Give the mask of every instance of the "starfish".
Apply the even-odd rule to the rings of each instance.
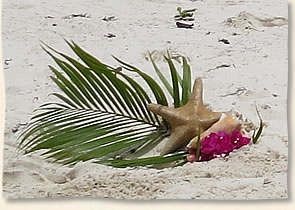
[[[157,104],[148,104],[148,109],[155,114],[159,115],[166,120],[167,120],[171,127],[171,134],[161,154],[164,155],[173,152],[182,147],[186,146],[192,138],[196,137],[200,133],[202,133],[206,130],[213,124],[218,121],[222,113],[223,112],[213,112],[207,107],[203,104],[203,86],[201,78],[196,78],[191,96],[188,102],[184,106],[176,108],[172,107],[169,107]]]

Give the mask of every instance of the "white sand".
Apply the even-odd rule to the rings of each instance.
[[[61,0],[42,1],[38,0],[18,1],[5,0],[3,4],[3,55],[6,92],[6,126],[5,131],[3,188],[4,196],[8,198],[25,198],[73,196],[90,196],[137,199],[275,199],[288,197],[287,184],[288,152],[287,107],[288,53],[287,43],[288,25],[267,27],[255,21],[254,30],[243,30],[226,25],[224,21],[245,11],[262,18],[270,18],[276,16],[288,17],[287,1],[241,1],[235,0],[227,1],[151,0],[127,0],[119,4],[115,0],[95,1],[90,0],[82,1]],[[240,150],[232,153],[227,160],[217,159],[207,162],[188,164],[173,169],[169,168],[161,170],[140,168],[136,169],[117,169],[90,163],[80,163],[74,169],[46,162],[37,154],[15,157],[16,139],[19,133],[11,132],[18,124],[28,122],[33,110],[43,103],[52,99],[47,94],[57,90],[49,78],[51,74],[46,65],[54,63],[40,48],[40,40],[66,53],[72,53],[62,38],[71,39],[108,64],[119,65],[111,58],[112,54],[143,69],[150,74],[154,75],[151,64],[143,58],[147,51],[173,49],[175,53],[184,54],[190,58],[194,77],[200,76],[204,78],[205,100],[217,112],[231,109],[238,110],[254,122],[258,123],[254,105],[257,104],[267,125],[259,144],[246,146]],[[173,17],[178,6],[198,9],[195,15],[194,29],[190,30],[176,28]],[[106,16],[116,16],[116,21],[105,22],[101,19]],[[246,28],[249,22],[235,22],[235,26]],[[91,17],[68,17],[73,14],[86,13]],[[108,33],[116,34],[111,40],[103,36]],[[229,40],[229,45],[219,42],[220,38]],[[230,64],[228,68],[215,68],[223,64]],[[240,94],[224,96],[235,92],[240,88]]]

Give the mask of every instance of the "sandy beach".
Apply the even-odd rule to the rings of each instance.
[[[77,2],[68,0],[36,1],[6,1],[2,5],[3,66],[6,92],[6,111],[3,172],[3,197],[8,198],[91,197],[129,199],[198,199],[231,200],[284,199],[288,198],[288,187],[287,183],[288,163],[287,89],[288,83],[288,6],[286,1],[246,1],[230,0],[226,1],[152,0],[127,0],[119,4],[114,0],[87,1]],[[104,62],[114,66],[119,65],[110,55],[114,55],[131,64],[139,67],[156,78],[151,63],[146,56],[148,51],[156,51],[158,65],[168,70],[167,65],[161,58],[161,53],[168,49],[176,55],[184,55],[189,58],[193,77],[202,77],[204,82],[204,100],[215,110],[237,110],[254,123],[259,124],[254,104],[258,106],[266,126],[259,144],[245,146],[239,150],[232,152],[227,159],[215,159],[208,162],[188,163],[181,167],[161,169],[133,168],[119,169],[87,162],[79,163],[72,168],[48,162],[37,153],[24,156],[16,155],[17,137],[33,115],[33,110],[43,103],[54,100],[50,93],[58,90],[50,79],[49,64],[55,65],[51,58],[40,48],[40,40],[61,51],[73,55],[63,38],[72,40]],[[193,29],[176,28],[174,17],[177,6],[196,9]],[[106,17],[115,17],[108,21],[102,20]],[[108,37],[111,33],[116,37]]]

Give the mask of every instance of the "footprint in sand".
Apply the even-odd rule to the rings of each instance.
[[[24,184],[25,185],[31,185],[31,183],[40,183],[42,184],[46,182],[47,183],[49,183],[44,175],[41,174],[37,172],[30,172],[26,173],[25,171],[19,170],[12,170],[8,171],[4,171],[3,174],[3,183],[14,183],[20,182]],[[23,181],[26,180],[25,182]]]
[[[243,31],[248,31],[252,30],[261,31],[263,27],[267,27],[282,26],[288,24],[288,19],[284,17],[263,18],[256,17],[256,16],[250,13],[243,11],[236,17],[232,17],[227,19],[225,22],[226,25],[232,26],[239,29]]]
[[[4,171],[3,175],[3,179],[8,182],[10,182],[10,180],[24,180],[24,176],[28,176],[27,178],[33,181],[34,180],[39,183],[47,182],[48,183],[63,184],[71,180],[72,178],[67,175],[71,170],[66,168],[61,167],[57,170],[48,170],[50,169],[40,165],[37,160],[35,163],[34,163],[30,161],[22,160],[18,160],[14,162],[13,162],[11,166],[12,170],[8,171]]]

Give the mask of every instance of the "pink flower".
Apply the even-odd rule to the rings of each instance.
[[[231,136],[231,140],[233,145],[235,145],[235,149],[238,149],[245,145],[250,143],[250,138],[244,137],[241,135],[240,131],[237,130],[233,132]]]
[[[203,139],[201,143],[201,154],[200,161],[207,161],[217,157],[223,156],[222,157],[229,155],[229,153],[236,149],[238,149],[245,145],[250,143],[250,138],[244,137],[241,134],[239,130],[236,130],[230,135],[222,131],[220,131],[217,133],[212,133],[208,136]]]

